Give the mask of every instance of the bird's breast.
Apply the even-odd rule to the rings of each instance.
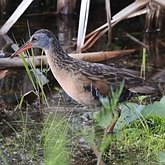
[[[79,79],[79,76],[77,76],[68,72],[62,71],[61,70],[60,74],[55,76],[57,80],[65,92],[73,99],[79,103],[85,105],[90,106],[94,106],[98,104],[98,98],[96,98],[94,91],[95,90],[91,90],[89,86],[91,86],[88,80],[81,81],[81,79]]]
[[[105,94],[108,90],[107,84],[102,81],[102,80],[94,82],[87,76],[85,76],[79,72],[77,72],[77,69],[72,68],[65,68],[58,64],[56,66],[56,62],[49,58],[48,57],[48,62],[52,71],[53,74],[56,79],[65,92],[73,99],[79,103],[88,106],[96,106],[99,104],[98,95],[99,94]]]

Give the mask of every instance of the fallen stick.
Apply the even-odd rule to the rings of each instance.
[[[95,52],[85,53],[69,54],[71,57],[81,60],[91,62],[99,62],[103,61],[117,57],[130,54],[135,52],[138,50],[132,49],[126,49],[128,50],[123,50],[107,51]]]
[[[72,57],[81,60],[91,62],[99,62],[103,61],[117,57],[120,57],[124,55],[128,55],[137,51],[137,49],[129,49],[127,50],[122,50],[99,52],[82,53],[72,54],[68,54]],[[24,66],[22,61],[20,57],[16,57],[14,58],[1,58],[0,61],[0,69],[15,68],[22,67]],[[42,65],[44,66],[48,65],[47,61],[46,56],[33,56],[35,57],[26,58],[27,64],[30,65],[30,62],[33,61],[34,61],[35,64],[37,68],[38,67]]]

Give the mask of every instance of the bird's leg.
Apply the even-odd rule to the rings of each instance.
[[[121,110],[118,108],[116,108],[113,113],[113,118],[111,124],[109,125],[107,129],[107,133],[113,133],[113,130],[115,126],[117,121],[121,114]]]

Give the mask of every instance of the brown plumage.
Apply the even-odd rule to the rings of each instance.
[[[57,80],[61,86],[68,95],[79,103],[89,106],[96,106],[99,102],[99,96],[107,96],[110,92],[110,86],[114,89],[120,85],[123,80],[125,84],[124,89],[128,95],[132,93],[150,93],[152,89],[148,87],[142,79],[133,74],[132,70],[124,69],[97,63],[91,63],[75,59],[69,56],[61,47],[59,42],[52,32],[46,29],[42,29],[37,31],[31,36],[30,40],[17,51],[12,55],[12,57],[32,47],[35,47],[43,49],[45,51],[48,62],[54,76]]]

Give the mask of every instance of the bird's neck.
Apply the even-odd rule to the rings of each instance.
[[[49,63],[49,65],[54,65],[54,67],[59,67],[63,68],[64,67],[68,67],[69,64],[73,63],[74,60],[76,60],[71,57],[65,52],[64,51],[60,45],[58,45],[58,47],[51,46],[51,48],[47,50],[45,50],[46,55]]]
[[[77,70],[77,67],[74,66],[78,63],[76,59],[75,60],[68,55],[62,50],[64,49],[58,49],[58,50],[51,47],[52,48],[45,51],[48,63],[54,76],[61,86],[68,94],[72,96],[72,92],[73,92],[72,88],[73,86],[71,85],[72,84],[72,80],[71,80],[73,75]],[[68,86],[69,84],[72,86]],[[71,84],[69,83],[71,82]]]

